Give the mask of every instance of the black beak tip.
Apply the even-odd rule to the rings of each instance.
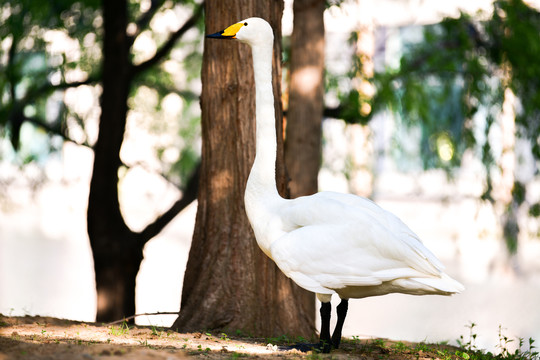
[[[207,35],[206,34],[206,38],[224,39],[231,39],[234,37],[230,36],[226,36],[222,35],[223,33],[223,31],[222,31],[211,34]]]

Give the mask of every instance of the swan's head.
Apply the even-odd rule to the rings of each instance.
[[[207,36],[208,38],[229,39],[236,39],[246,43],[252,46],[261,45],[273,45],[273,30],[267,21],[263,19],[255,17],[252,17],[239,22],[228,27],[224,30]]]

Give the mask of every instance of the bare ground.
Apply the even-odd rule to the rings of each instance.
[[[340,350],[334,350],[329,354],[321,354],[316,351],[301,352],[290,347],[291,341],[285,337],[269,339],[205,333],[178,333],[165,329],[152,327],[130,326],[123,324],[113,326],[64,320],[46,317],[7,317],[0,314],[0,360],[11,359],[59,359],[63,360],[122,359],[181,359],[199,357],[206,359],[230,359],[239,357],[265,359],[433,359],[456,359],[456,348],[440,345],[432,345],[397,342],[380,339],[344,339]]]

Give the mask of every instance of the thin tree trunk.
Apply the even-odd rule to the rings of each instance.
[[[101,114],[99,128],[99,137],[94,147],[94,160],[87,214],[87,228],[93,255],[98,303],[97,322],[109,322],[135,314],[135,288],[136,278],[143,256],[143,250],[145,243],[157,234],[186,206],[196,198],[199,168],[194,173],[189,180],[181,198],[152,223],[139,233],[134,232],[128,228],[121,213],[118,195],[118,170],[121,165],[120,152],[125,132],[128,98],[134,76],[147,70],[161,61],[169,52],[179,38],[196,23],[203,9],[198,7],[182,27],[176,31],[150,60],[134,67],[129,58],[132,39],[127,37],[126,30],[128,21],[126,0],[107,1],[103,0],[104,35],[102,77]]]
[[[285,334],[309,336],[314,332],[314,307],[306,307],[301,299],[303,291],[282,274],[258,247],[245,212],[243,196],[247,179],[255,153],[255,114],[254,83],[251,53],[248,45],[226,41],[205,41],[202,76],[203,87],[202,96],[202,165],[198,209],[195,229],[184,280],[180,314],[172,327],[184,331],[208,329],[221,330],[241,330],[248,334],[274,336]],[[274,80],[278,128],[278,138],[282,139],[279,82],[281,49],[280,44],[282,1],[271,1],[239,0],[233,1],[207,0],[206,5],[206,27],[209,32],[215,32],[247,17],[258,16],[267,19],[274,28],[276,38],[274,52]],[[278,152],[278,183],[284,188],[282,152]],[[278,147],[283,147],[280,140]]]
[[[94,148],[94,163],[90,189],[88,209],[88,232],[93,253],[98,300],[97,321],[109,321],[130,315],[135,312],[135,295],[134,291],[135,279],[142,256],[142,247],[135,243],[133,234],[125,223],[121,213],[118,197],[118,169],[121,164],[119,154],[123,139],[127,112],[127,99],[130,85],[129,74],[130,67],[129,56],[129,47],[125,31],[127,24],[127,0],[107,1],[103,0],[104,29],[103,64],[103,92],[101,98],[101,115],[99,129],[99,137]]]
[[[325,0],[295,0],[293,5],[294,17],[294,27],[291,39],[289,106],[287,116],[285,154],[286,168],[291,179],[289,184],[292,198],[318,192],[318,183],[317,179],[321,161],[321,128],[324,105],[324,83],[323,79],[324,69],[324,26],[323,15],[325,8]]]

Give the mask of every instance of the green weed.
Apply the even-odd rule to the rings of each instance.
[[[465,326],[469,328],[469,338],[466,342],[463,335],[457,341],[459,345],[464,351],[456,351],[456,356],[461,359],[468,360],[540,360],[538,352],[534,344],[535,340],[530,337],[528,341],[528,349],[523,349],[525,342],[523,338],[516,339],[519,341],[518,348],[512,351],[508,347],[516,340],[510,338],[503,333],[503,327],[499,325],[498,333],[499,343],[495,346],[499,351],[498,355],[493,354],[490,352],[484,352],[478,349],[475,343],[477,336],[473,329],[477,325],[474,323]]]
[[[477,335],[478,334],[474,333],[474,327],[477,325],[473,322],[469,323],[471,324],[464,326],[469,329],[469,332],[468,339],[466,342],[463,335],[460,335],[460,337],[457,341],[459,347],[463,348],[469,351],[477,350],[477,348],[475,343]]]
[[[400,341],[392,345],[392,348],[398,351],[399,352],[404,352],[410,350],[410,349],[411,348],[402,342]]]
[[[207,353],[211,351],[212,350],[208,347],[207,347],[203,349],[202,346],[203,345],[198,345],[197,349],[198,349],[199,352],[203,352]]]
[[[151,326],[151,329],[152,335],[160,337],[164,336],[163,335],[163,328],[158,328],[154,326]]]
[[[129,330],[130,330],[128,325],[127,322],[124,321],[119,327],[111,326],[110,333],[115,336],[128,335],[129,335]]]
[[[372,345],[382,348],[386,348],[386,345],[384,340],[382,339],[373,339],[372,341]]]

